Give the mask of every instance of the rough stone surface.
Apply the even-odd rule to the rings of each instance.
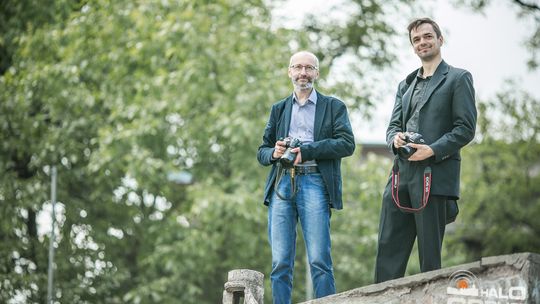
[[[438,304],[442,303],[455,304],[461,303],[468,304],[540,304],[540,255],[532,253],[520,253],[515,254],[482,258],[480,261],[419,274],[382,283],[366,286],[323,298],[309,301],[304,304],[415,304]],[[477,294],[453,294],[447,287],[454,287],[459,274],[462,278],[466,274],[468,270],[466,277],[469,283],[473,283],[475,288],[466,290]],[[465,291],[456,289],[454,291]]]
[[[246,269],[239,269],[235,270],[229,271],[228,276],[228,280],[224,286],[223,299],[222,304],[233,304],[234,296],[234,292],[243,293],[244,300],[243,304],[263,304],[264,292],[263,284],[264,276],[263,274],[257,271]]]

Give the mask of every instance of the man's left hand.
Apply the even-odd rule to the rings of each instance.
[[[297,153],[297,154],[294,164],[295,166],[302,162],[301,152],[300,147],[295,148],[291,149],[291,152],[296,153]]]
[[[407,159],[410,161],[421,161],[426,159],[434,155],[434,153],[432,149],[427,145],[423,144],[418,144],[411,143],[407,144],[407,145],[418,150]]]

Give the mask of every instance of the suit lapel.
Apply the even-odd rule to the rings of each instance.
[[[279,138],[284,138],[288,136],[289,132],[290,124],[291,120],[292,110],[293,99],[292,94],[291,95],[286,101],[284,108],[283,118],[283,122],[282,126],[278,135]]]
[[[449,69],[448,65],[443,61],[440,62],[442,63],[440,63],[428,84],[428,86],[421,102],[418,106],[419,111],[427,102],[428,102],[431,96],[434,92],[435,90],[445,79]]]
[[[408,115],[410,105],[412,98],[412,97],[417,80],[416,75],[402,97],[402,101],[403,125],[403,129],[405,129],[405,124],[409,117],[407,117]]]
[[[328,104],[326,96],[323,95],[318,92],[316,92],[317,96],[317,101],[315,114],[314,125],[314,139],[315,141],[319,139],[319,136],[323,121],[326,110]]]

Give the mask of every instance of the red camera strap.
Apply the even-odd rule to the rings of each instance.
[[[418,212],[424,209],[427,205],[430,193],[430,190],[432,182],[432,172],[430,166],[426,166],[424,170],[423,177],[423,188],[422,201],[420,207],[416,208],[407,207],[401,205],[398,194],[399,186],[399,172],[398,161],[397,158],[394,162],[394,165],[392,169],[392,180],[391,178],[392,186],[392,197],[395,204],[398,208],[404,211],[409,212]]]

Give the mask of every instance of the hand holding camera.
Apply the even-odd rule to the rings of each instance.
[[[398,155],[402,158],[411,161],[420,161],[426,159],[430,157],[434,154],[433,150],[427,145],[422,135],[418,133],[410,132],[403,133],[397,133],[395,141],[394,139],[394,144],[397,148]]]
[[[298,152],[296,148],[300,147],[301,143],[300,139],[288,137],[287,138],[279,140],[276,144],[274,152],[273,157],[278,159],[283,168],[291,168],[294,166],[297,156]]]
[[[417,149],[409,145],[410,143],[417,144],[425,144],[425,142],[421,134],[412,132],[406,132],[401,134],[405,135],[401,138],[406,144],[399,147],[397,150],[399,156],[404,159],[408,159],[415,153]]]
[[[405,133],[399,132],[397,133],[396,133],[393,140],[393,144],[396,149],[400,148],[400,147],[405,145],[407,144],[405,141]]]
[[[276,142],[272,156],[273,159],[280,159],[287,147],[285,141],[282,140],[284,139],[281,139]]]

